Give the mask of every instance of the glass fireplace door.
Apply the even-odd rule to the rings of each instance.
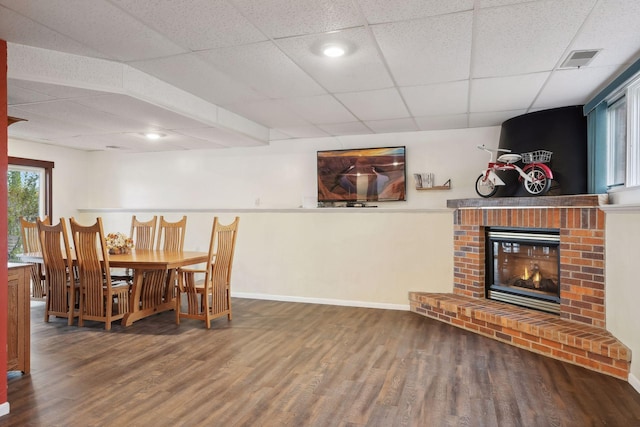
[[[487,297],[556,313],[559,302],[559,235],[554,233],[533,233],[529,231],[496,231],[492,230],[487,233],[488,244],[487,251]]]

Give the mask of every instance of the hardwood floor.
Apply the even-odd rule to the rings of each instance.
[[[44,324],[42,303],[32,307],[32,375],[9,374],[8,392],[11,414],[0,418],[0,426],[442,426],[640,426],[640,395],[626,382],[512,347],[409,312],[241,299],[234,299],[234,320],[217,319],[207,331],[202,322],[183,320],[179,327],[174,324],[174,312],[161,313],[124,328],[117,324],[107,333],[102,324],[87,322],[84,328],[66,326],[65,319],[54,319]]]

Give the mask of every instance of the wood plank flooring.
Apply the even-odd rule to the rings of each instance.
[[[11,413],[0,418],[1,426],[396,426],[640,426],[640,395],[626,382],[559,361],[553,360],[408,312],[243,299],[234,299],[234,320],[218,319],[207,332],[202,322],[186,320],[176,327],[173,312],[161,313],[124,328],[117,324],[107,333],[99,323],[87,322],[84,328],[66,326],[62,318],[44,324],[42,303],[32,307],[32,374],[25,376],[10,372],[8,391]]]

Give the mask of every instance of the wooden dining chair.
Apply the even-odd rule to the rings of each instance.
[[[23,217],[20,217],[22,244],[24,253],[37,253],[41,252],[41,248],[38,234],[37,223],[29,221]],[[43,266],[39,263],[34,263],[31,268],[30,271],[32,285],[31,294],[33,298],[43,298],[45,295],[45,280]],[[46,215],[42,221],[45,224],[50,224],[50,219]]]
[[[137,219],[136,215],[133,215],[131,225],[130,236],[133,240],[136,249],[141,250],[153,250],[155,241],[157,221],[157,216],[153,216],[153,218],[147,221],[141,221]]]
[[[190,318],[204,320],[207,329],[209,329],[211,320],[226,315],[231,321],[232,315],[230,292],[230,283],[235,246],[239,221],[239,216],[230,224],[226,225],[221,224],[216,216],[213,225],[209,248],[207,265],[204,270],[184,268],[178,269],[178,284],[176,302],[176,323],[180,324],[180,318]],[[186,294],[186,311],[182,310],[181,294]],[[196,281],[196,274],[204,274],[204,280]]]
[[[132,218],[130,232],[129,236],[133,239],[135,250],[153,250],[155,242],[157,220],[157,216],[153,216],[153,218],[147,221],[141,221],[137,219],[136,215],[133,215]],[[115,281],[125,280],[132,284],[133,281],[133,272],[129,269],[112,269],[111,279]]]
[[[156,249],[165,251],[176,252],[183,251],[185,238],[187,217],[183,215],[182,219],[176,222],[169,222],[164,219],[164,216],[160,216],[158,237]]]
[[[73,260],[69,244],[65,221],[62,217],[57,225],[50,225],[38,219],[36,225],[44,264],[45,276],[46,299],[44,321],[49,322],[50,316],[67,317],[67,325],[72,325],[75,317],[79,317],[79,285],[73,274]]]
[[[79,315],[78,325],[83,326],[85,320],[104,322],[106,330],[110,330],[112,322],[123,318],[129,309],[130,284],[126,281],[113,283],[111,278],[109,265],[108,252],[106,245],[102,219],[98,217],[95,224],[88,226],[83,226],[76,222],[74,218],[70,218],[71,233],[75,247],[80,287],[81,309]]]

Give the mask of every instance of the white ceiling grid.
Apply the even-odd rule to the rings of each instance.
[[[270,140],[489,126],[530,111],[584,103],[640,56],[640,2],[631,0],[146,0],[0,0],[0,38],[9,41],[9,114],[29,119],[9,128],[10,136],[87,150],[103,150],[110,145],[134,152],[259,146]],[[559,66],[572,50],[600,49],[592,63],[580,69],[559,70]],[[350,49],[344,58],[327,58],[317,54],[322,43],[339,40]],[[168,135],[159,142],[149,143],[140,134],[153,129]]]

